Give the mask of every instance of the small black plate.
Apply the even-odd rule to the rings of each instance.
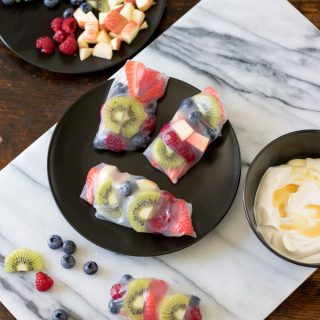
[[[116,65],[124,61],[139,51],[152,35],[159,23],[163,14],[166,2],[165,0],[159,1],[146,12],[146,17],[149,27],[145,30],[140,31],[138,35],[131,45],[123,44],[120,51],[115,51],[112,60],[109,60],[93,57],[81,62],[78,56],[67,56],[61,53],[56,49],[52,55],[46,55],[38,51],[35,47],[36,39],[42,36],[47,35],[51,37],[53,33],[50,26],[51,21],[56,17],[61,17],[64,10],[71,6],[61,2],[57,9],[49,10],[41,3],[43,2],[38,0],[30,3],[21,2],[10,7],[5,6],[0,4],[0,36],[5,45],[14,52],[21,58],[30,63],[41,68],[58,73],[75,74],[93,72],[106,69]]]
[[[220,222],[230,208],[238,189],[241,168],[239,147],[236,136],[229,121],[224,125],[222,137],[210,145],[202,160],[191,169],[176,185],[172,184],[166,176],[151,166],[141,151],[117,154],[109,151],[98,152],[93,149],[92,142],[99,125],[99,113],[101,105],[112,82],[108,81],[101,84],[79,99],[66,113],[58,124],[54,132],[49,149],[48,160],[48,172],[51,189],[55,199],[63,215],[74,228],[87,239],[100,246],[112,251],[134,256],[155,256],[177,251],[193,244],[200,240]],[[178,197],[192,203],[193,207],[193,223],[197,234],[197,238],[186,237],[172,238],[157,235],[138,233],[132,229],[96,219],[94,213],[94,209],[79,197],[84,184],[88,170],[101,162],[117,166],[120,171],[138,175],[144,176],[157,183],[161,189],[169,191]],[[199,90],[181,81],[170,78],[166,95],[158,104],[157,128],[152,138],[156,136],[162,126],[171,119],[184,98],[197,94]]]

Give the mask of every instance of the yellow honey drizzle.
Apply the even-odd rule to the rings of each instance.
[[[287,205],[290,194],[297,192],[299,186],[295,184],[289,184],[275,191],[273,195],[273,206],[277,208],[278,208],[280,216],[282,217],[286,217],[286,211],[285,209]]]

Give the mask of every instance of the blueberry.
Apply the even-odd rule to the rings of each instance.
[[[81,4],[85,2],[85,0],[70,0],[70,4],[75,7],[77,7],[81,5]]]
[[[115,91],[115,95],[120,95],[126,93],[126,92],[128,89],[128,87],[122,83],[120,82],[119,82],[115,85],[114,89]]]
[[[86,263],[85,264],[83,268],[84,272],[89,275],[93,275],[94,274],[98,271],[98,267],[97,263],[93,261],[90,261]]]
[[[68,314],[63,309],[59,309],[54,311],[52,316],[52,320],[67,320],[68,318]]]
[[[124,196],[126,197],[131,195],[132,191],[132,185],[130,181],[126,181],[122,183],[121,182],[120,189],[120,193]]]
[[[109,311],[113,314],[118,314],[122,306],[122,301],[119,301],[111,300],[108,305]]]
[[[186,98],[188,99],[184,99],[181,104],[180,106],[183,108],[191,108],[194,104],[193,100],[190,98]]]
[[[137,148],[145,146],[146,140],[146,139],[143,133],[139,133],[135,135],[132,139],[132,143],[134,147],[139,147]]]
[[[201,121],[199,120],[203,117],[202,116],[201,112],[197,111],[193,111],[188,117],[191,122],[196,122]]]
[[[15,0],[1,0],[3,4],[3,5],[8,6],[10,6],[14,4],[15,2]]]
[[[54,8],[58,6],[60,1],[61,0],[43,0],[43,2],[44,6],[51,9],[52,8]]]
[[[66,255],[62,256],[60,261],[63,268],[67,269],[71,269],[75,264],[75,260],[73,256],[71,255]]]
[[[85,2],[81,4],[80,7],[81,8],[83,12],[88,13],[90,11],[92,11],[92,7],[89,3]]]
[[[49,247],[50,248],[55,250],[61,247],[62,245],[62,240],[60,236],[56,235],[51,235],[53,236],[50,236],[47,242],[47,243]]]
[[[63,242],[63,251],[67,254],[71,254],[75,252],[76,250],[76,244],[71,240],[67,240]]]
[[[192,295],[190,298],[189,302],[189,306],[192,307],[198,307],[200,303],[200,299],[196,296]]]
[[[65,9],[63,13],[63,17],[64,19],[68,18],[73,17],[74,9],[72,8],[68,8],[66,9]]]
[[[122,284],[126,284],[134,278],[130,275],[128,274],[123,275],[120,280],[120,281]]]

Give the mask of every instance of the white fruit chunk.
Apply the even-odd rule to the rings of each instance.
[[[111,39],[109,35],[107,34],[105,30],[101,30],[98,35],[97,38],[97,42],[99,42],[110,43]]]
[[[139,30],[143,30],[148,28],[148,25],[146,21],[144,21],[141,25]]]
[[[110,43],[113,50],[120,50],[121,44],[122,40],[121,42],[121,39],[117,38],[113,38]]]
[[[123,0],[108,0],[108,2],[110,9],[115,9],[113,8],[123,3]]]
[[[193,128],[184,120],[181,120],[177,122],[173,124],[172,123],[172,127],[176,132],[182,141],[186,140],[193,132]]]
[[[84,32],[82,32],[79,36],[77,40],[78,46],[80,48],[88,48],[89,46],[86,40],[85,41]]]
[[[94,15],[92,11],[89,11],[86,15],[86,22],[98,22],[98,20],[95,15]]]
[[[145,13],[140,10],[136,9],[134,9],[131,17],[131,20],[135,21],[138,25],[141,25],[145,18]]]
[[[132,20],[132,15],[134,10],[135,10],[134,6],[130,3],[126,3],[120,12],[120,14],[128,20]]]
[[[106,59],[111,60],[113,55],[113,51],[111,45],[107,43],[99,42],[101,43],[97,43],[93,49],[93,56]]]
[[[85,24],[87,21],[87,14],[82,11],[83,10],[79,8],[74,11],[73,16],[77,22],[80,28],[84,28]]]
[[[90,57],[92,55],[93,49],[94,48],[80,48],[79,53],[80,60],[83,61]]]
[[[140,10],[144,12],[148,10],[153,4],[153,0],[136,0],[136,4],[139,10]]]
[[[100,29],[105,29],[105,25],[104,22],[105,18],[108,14],[108,12],[99,12],[99,25]]]
[[[121,39],[127,43],[127,44],[131,44],[137,35],[139,31],[139,26],[136,22],[132,21],[130,21],[123,29],[121,32]]]

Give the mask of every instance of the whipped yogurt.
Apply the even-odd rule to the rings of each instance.
[[[277,251],[283,255],[294,260],[306,263],[320,263],[320,159],[308,159],[295,159],[290,161],[286,164],[269,168],[264,175],[259,185],[255,198],[254,211],[256,222],[258,229],[268,243]]]

